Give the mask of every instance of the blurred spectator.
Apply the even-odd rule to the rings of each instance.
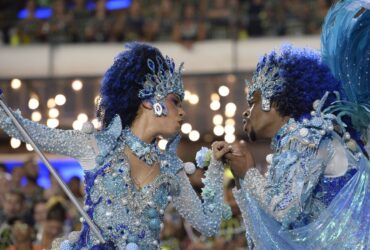
[[[6,167],[4,164],[0,163],[0,222],[2,221],[1,218],[1,212],[3,208],[3,204],[5,203],[5,194],[10,190],[11,186],[11,175],[6,171]]]
[[[53,14],[50,18],[46,24],[44,24],[44,28],[43,29],[48,33],[49,37],[49,42],[58,44],[61,43],[66,43],[71,41],[71,36],[69,30],[70,20],[70,16],[67,15],[65,8],[65,1],[63,0],[57,0],[55,1],[54,1],[52,6],[53,10]]]
[[[302,5],[300,1],[298,0],[285,0],[283,4],[285,10],[284,17],[286,20],[286,30],[287,34],[292,35],[302,35],[304,32],[304,22],[307,21],[308,9],[308,5]]]
[[[126,20],[127,10],[120,10],[114,13],[113,22],[113,26],[112,26],[109,38],[109,41],[114,42],[121,42],[126,39],[125,38]]]
[[[56,196],[64,196],[64,193],[58,182],[57,183],[56,179],[51,175],[50,174],[51,186],[49,189],[45,189],[44,192],[43,197],[48,200],[53,197]]]
[[[261,36],[264,34],[263,19],[264,11],[265,7],[264,6],[264,2],[261,0],[252,0],[249,5],[247,15],[248,19],[247,32],[249,36]]]
[[[87,23],[91,15],[85,5],[85,0],[74,0],[74,5],[69,14],[71,22],[70,23],[70,30],[73,42],[83,42],[84,40],[84,36]]]
[[[209,22],[210,26],[209,35],[214,39],[224,39],[230,37],[230,21],[231,15],[230,4],[226,4],[226,0],[216,0],[214,1],[210,1],[213,3],[208,10],[207,15],[207,21]]]
[[[180,215],[174,208],[172,204],[170,205],[169,205],[165,212],[164,219],[163,221],[164,225],[162,232],[161,230],[161,235],[162,249],[164,250],[168,249],[169,250],[177,250],[184,249],[185,239],[187,236],[184,228],[184,224],[183,220]]]
[[[68,183],[68,187],[69,187],[71,191],[77,199],[83,199],[82,185],[81,180],[78,176],[73,176]]]
[[[20,189],[21,185],[21,181],[22,179],[25,175],[25,171],[23,167],[19,166],[12,169],[11,188],[12,189]]]
[[[206,37],[206,31],[204,21],[200,19],[196,12],[195,4],[187,3],[183,9],[183,14],[179,21],[176,24],[174,28],[173,37],[174,40],[183,44],[186,48],[191,48],[194,42],[205,39]]]
[[[14,240],[11,233],[11,229],[10,222],[17,217],[24,215],[24,195],[18,191],[12,190],[5,194],[5,198],[3,206],[3,210],[0,215],[0,250],[3,250],[10,246],[14,243]]]
[[[331,5],[333,4],[334,0],[315,0],[309,5],[306,6],[309,18],[308,17],[305,23],[305,33],[307,34],[320,33],[321,29],[322,23]]]
[[[293,0],[278,1],[274,0],[219,0],[179,1],[163,0],[159,1],[141,0],[132,0],[130,5],[127,9],[107,10],[107,0],[54,0],[29,0],[15,1],[3,0],[0,4],[1,9],[0,14],[0,27],[4,42],[14,45],[43,42],[47,41],[52,43],[87,42],[117,42],[137,40],[150,41],[177,41],[190,48],[194,42],[206,39],[217,39],[244,38],[248,36],[274,36],[312,34],[318,34],[322,23],[328,9],[334,0],[317,0],[313,1]],[[35,18],[35,9],[36,3],[40,6],[53,8],[52,16],[45,22]],[[16,19],[19,5],[25,7],[28,12],[26,19],[19,21],[17,26]],[[90,11],[94,9],[94,15]]]
[[[137,0],[133,0],[129,9],[129,11],[125,21],[126,26],[125,33],[125,40],[129,41],[136,40],[142,40],[144,37],[144,27],[145,21],[144,17],[141,13],[141,5],[139,1]]]
[[[38,43],[44,41],[45,39],[42,32],[42,22],[41,20],[36,18],[35,13],[36,15],[36,1],[34,0],[27,0],[26,8],[27,12],[27,17],[19,22],[17,26],[18,30],[20,43],[25,44]]]
[[[50,249],[52,244],[53,240],[63,235],[64,222],[66,219],[66,210],[63,205],[59,202],[57,202],[51,206],[48,210],[41,241],[40,242],[39,246],[40,245],[42,249]]]
[[[156,39],[160,41],[167,41],[171,40],[173,29],[175,24],[177,20],[177,16],[178,12],[172,0],[162,0],[160,6],[160,7],[157,11],[157,15],[154,21],[154,25],[153,30],[154,28],[157,34],[157,35]]]
[[[266,10],[265,8],[266,14],[266,24],[264,25],[265,29],[265,31],[264,35],[271,36],[281,36],[286,35],[286,26],[285,9],[283,4],[279,2],[270,1],[272,2],[266,2]]]
[[[1,0],[0,3],[0,35],[1,39],[0,40],[0,44],[2,43],[1,42],[5,44],[10,44],[11,38],[11,30],[14,30],[16,25],[18,12],[23,6],[24,8],[24,1],[5,0]]]
[[[77,231],[81,229],[80,215],[77,209],[72,203],[70,200],[66,200],[66,207],[68,207],[69,208],[67,212],[67,221],[66,223],[69,231]],[[84,199],[83,192],[83,186],[79,177],[75,176],[73,177],[72,177],[68,183],[68,185],[71,191],[78,200],[79,201],[81,206],[83,206],[83,197]]]
[[[31,216],[24,216],[15,219],[9,224],[13,225],[11,226],[11,230],[12,236],[14,240],[14,244],[6,249],[7,250],[39,250],[43,249],[38,246],[33,244],[34,238],[34,228],[33,230],[34,222]]]
[[[1,163],[0,164],[0,174],[4,174],[7,173],[7,169],[5,164]]]
[[[27,182],[25,186],[21,187],[21,192],[25,195],[26,199],[26,205],[29,209],[33,207],[33,203],[37,200],[42,198],[43,196],[43,188],[41,187],[37,184],[37,180],[39,176],[39,167],[35,161],[31,158],[24,163],[24,167],[25,175]]]
[[[91,18],[88,21],[85,28],[85,39],[83,39],[87,42],[107,42],[111,32],[110,30],[113,23],[113,21],[111,17],[107,15],[106,4],[106,0],[97,0],[96,2],[96,6],[95,15]]]
[[[47,217],[47,202],[45,199],[42,199],[35,201],[33,209],[33,216],[35,223],[34,227],[36,232],[36,241],[38,242],[41,240],[45,222]]]

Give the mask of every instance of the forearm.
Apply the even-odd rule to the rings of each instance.
[[[19,123],[23,126],[37,146],[42,150],[47,152],[61,154],[75,158],[84,158],[91,152],[91,148],[88,142],[88,136],[78,131],[54,129],[48,127],[29,120],[22,117],[19,111],[12,112]],[[7,116],[4,111],[0,107],[0,127],[10,136],[26,142],[25,138],[20,133],[9,116]]]
[[[224,209],[223,180],[223,171],[222,162],[212,161],[207,172],[204,181],[205,186],[202,190],[202,195],[203,203],[199,198],[191,186],[187,177],[184,172],[180,172],[179,176],[181,188],[180,195],[174,199],[174,204],[179,212],[193,227],[204,235],[209,236],[215,235],[218,231]]]

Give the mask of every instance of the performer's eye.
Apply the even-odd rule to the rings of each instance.
[[[177,106],[181,106],[181,102],[179,98],[177,97],[173,97],[172,100],[176,107]]]

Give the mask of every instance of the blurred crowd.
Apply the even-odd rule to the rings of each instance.
[[[52,242],[55,238],[63,236],[72,231],[81,230],[80,215],[61,189],[53,177],[51,180],[51,186],[45,190],[38,183],[40,169],[36,161],[31,158],[22,165],[11,169],[4,164],[0,164],[0,250],[29,250],[50,249]],[[231,191],[234,185],[232,180],[228,180],[225,189],[225,200],[231,206],[233,214],[232,218],[222,222],[218,237],[204,238],[182,219],[172,206],[167,209],[164,219],[164,227],[161,233],[162,250],[204,250],[208,249],[221,250],[229,250],[246,249],[245,233],[240,212]],[[78,177],[72,177],[67,183],[70,189],[83,205],[83,181]],[[195,190],[200,193],[202,185],[201,179],[204,175],[203,170],[199,170],[190,177]]]
[[[129,7],[115,10],[107,9],[107,0],[23,0],[19,1],[4,0],[0,1],[0,29],[3,43],[13,45],[39,43],[58,43],[119,42],[136,40],[147,41],[175,41],[191,47],[192,42],[208,39],[245,39],[249,37],[313,34],[319,34],[323,19],[333,0],[201,0],[197,1],[191,0],[159,0],[155,1],[145,0],[130,0]],[[50,8],[53,12],[47,19],[36,18],[36,8]],[[19,19],[18,14],[21,9],[27,9],[28,15],[23,19]]]

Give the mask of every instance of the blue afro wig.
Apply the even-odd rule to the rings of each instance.
[[[104,75],[102,80],[100,92],[100,99],[97,112],[98,119],[102,122],[103,128],[108,126],[111,121],[117,113],[120,116],[123,127],[130,126],[135,118],[141,102],[140,98],[138,96],[139,91],[142,89],[142,84],[145,80],[145,76],[151,72],[147,65],[148,59],[152,59],[153,62],[157,62],[156,57],[159,57],[164,60],[163,56],[160,51],[156,48],[146,44],[134,42],[126,45],[127,50],[119,54],[115,59],[113,64]],[[155,69],[158,69],[157,64]]]
[[[283,85],[274,85],[274,94],[271,98],[271,103],[282,116],[289,116],[299,120],[310,115],[310,111],[312,111],[314,101],[322,98],[326,91],[332,92],[336,91],[342,94],[340,82],[333,76],[328,66],[323,63],[318,52],[311,49],[303,48],[296,48],[290,45],[282,45],[278,54],[275,50],[264,56],[257,65],[256,74],[266,67],[271,68],[278,67],[278,76],[273,77],[283,78]],[[328,97],[327,105],[334,101],[334,94]]]

